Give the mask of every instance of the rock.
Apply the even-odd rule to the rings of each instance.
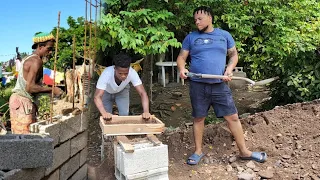
[[[264,171],[259,171],[258,174],[260,177],[267,179],[272,179],[273,177],[273,172],[269,170],[262,170]]]
[[[301,149],[302,147],[302,146],[300,141],[296,141],[295,144],[296,149]]]
[[[237,168],[239,165],[235,162],[233,163],[231,163],[231,165],[233,168]]]
[[[261,170],[257,167],[252,170],[255,172],[257,172]]]
[[[312,164],[312,169],[317,170],[318,168],[316,164]]]
[[[208,157],[205,157],[204,160],[204,164],[209,164],[210,162],[210,161]]]
[[[289,155],[282,155],[282,158],[285,159],[290,159],[292,157]]]
[[[205,173],[210,174],[212,173],[212,170],[205,170]]]
[[[237,157],[235,156],[231,156],[233,157],[229,158],[229,162],[232,163],[236,161],[237,159]]]
[[[242,173],[238,175],[238,179],[241,180],[253,180],[254,176],[254,175],[247,173]]]
[[[238,166],[236,167],[239,173],[243,172],[244,170],[245,169],[240,166]]]
[[[246,167],[251,168],[249,169],[254,169],[256,167],[253,161],[249,161],[246,165]]]
[[[311,179],[312,180],[320,180],[320,178],[319,178],[315,175],[310,175]]]
[[[280,137],[283,135],[280,133],[275,136]]]
[[[255,173],[252,169],[248,168],[249,169],[245,169],[244,172],[245,173],[253,174],[254,176]]]
[[[283,165],[286,169],[287,168],[291,166],[287,163],[283,163]]]
[[[227,171],[229,172],[233,171],[233,169],[231,165],[227,165],[226,168]]]
[[[274,166],[276,167],[280,167],[281,163],[281,160],[277,160]]]

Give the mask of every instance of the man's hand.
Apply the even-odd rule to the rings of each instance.
[[[103,119],[107,121],[111,121],[112,119],[112,114],[107,112],[103,114],[102,115]]]
[[[223,81],[227,82],[232,80],[233,73],[231,72],[233,71],[230,71],[226,70],[224,74],[224,76],[229,76],[225,78],[223,78]]]
[[[148,120],[151,118],[151,114],[149,112],[145,112],[142,114],[142,118]]]
[[[53,91],[54,95],[60,97],[61,94],[62,96],[63,92],[60,88],[56,87],[54,87]]]
[[[186,69],[182,69],[184,70],[180,71],[180,77],[183,79],[187,79],[188,76],[186,74],[190,72]]]

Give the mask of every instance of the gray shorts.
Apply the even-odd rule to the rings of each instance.
[[[118,108],[119,114],[121,116],[128,116],[129,114],[129,95],[130,85],[128,84],[123,90],[117,93],[113,94],[111,94],[105,91],[103,96],[102,99],[103,104],[106,111],[110,113],[114,112],[112,110],[114,102],[115,102]]]
[[[225,82],[212,84],[190,81],[190,96],[193,112],[192,111],[192,116],[196,118],[206,117],[208,115],[208,111],[211,106],[213,107],[215,113],[218,118],[225,116],[232,115],[237,113],[237,110],[235,106],[230,88],[229,88]]]

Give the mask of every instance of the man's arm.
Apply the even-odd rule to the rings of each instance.
[[[238,62],[238,53],[236,48],[235,46],[227,50],[229,59],[227,67],[224,75],[232,77],[230,76],[234,75],[232,74],[233,70],[236,66]],[[223,80],[227,81],[229,81],[232,79],[230,78],[228,78]]]
[[[47,92],[51,92],[53,88],[49,87],[44,87],[36,83],[36,78],[39,71],[42,67],[42,61],[40,60],[35,59],[31,59],[25,63],[23,68],[27,68],[23,70],[25,74],[25,72],[27,72],[25,77],[24,75],[24,77],[26,81],[26,90],[29,94],[36,93]],[[62,93],[61,89],[56,87],[55,86],[54,93],[54,94],[59,95]],[[25,67],[26,66],[28,67]]]
[[[104,95],[104,90],[98,89],[96,89],[94,97],[94,101],[96,106],[103,117],[105,119],[110,119],[112,118],[112,114],[106,111],[103,105],[102,99],[103,93]]]
[[[187,71],[189,70],[185,69],[185,66],[186,60],[189,54],[189,51],[187,50],[181,49],[179,54],[177,58],[177,66],[180,72],[180,77],[184,79],[185,79],[188,77],[184,74],[187,73],[189,72]]]
[[[141,100],[143,108],[143,113],[142,115],[144,119],[148,119],[150,118],[149,107],[149,101],[148,96],[143,85],[141,84],[142,85],[135,86],[135,88],[140,96],[141,98]]]

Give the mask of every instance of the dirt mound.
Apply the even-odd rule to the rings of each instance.
[[[241,120],[245,133],[246,143],[250,150],[257,151],[265,151],[268,155],[268,161],[262,164],[254,163],[257,169],[255,175],[258,179],[258,174],[262,174],[262,170],[269,170],[273,175],[273,179],[314,179],[320,176],[320,100],[316,100],[311,102],[292,104],[280,107],[277,107],[272,110],[255,114]],[[177,130],[170,132],[166,132],[161,138],[164,143],[169,145],[170,165],[170,178],[175,179],[236,179],[238,173],[246,171],[246,161],[237,160],[231,164],[232,170],[226,168],[230,159],[238,153],[237,148],[229,131],[225,122],[215,125],[207,125],[204,134],[204,152],[208,154],[198,166],[190,166],[185,164],[185,159],[194,151],[192,129],[182,130]]]

